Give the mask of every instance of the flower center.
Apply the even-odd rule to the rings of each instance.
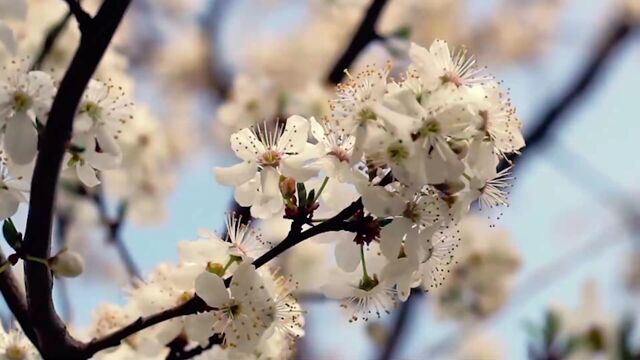
[[[80,112],[82,113],[86,113],[89,117],[95,121],[99,120],[101,116],[102,109],[97,103],[89,101],[86,101],[82,106]]]
[[[360,280],[359,285],[359,289],[366,291],[369,291],[376,287],[379,283],[379,280],[378,280],[376,275],[374,273],[373,277],[367,276],[364,277]]]
[[[457,73],[453,72],[450,71],[441,76],[440,79],[441,80],[443,84],[450,83],[454,84],[456,87],[460,87],[464,84],[463,80]]]
[[[336,147],[327,154],[335,157],[341,162],[348,162],[350,161],[350,157],[347,151],[339,147]]]
[[[5,354],[8,360],[22,360],[26,358],[26,351],[24,347],[19,345],[20,344],[11,344],[7,346]]]
[[[408,202],[405,207],[404,211],[403,212],[403,217],[404,217],[410,220],[414,223],[417,223],[420,217],[417,204],[414,202]]]
[[[357,121],[361,123],[362,124],[372,120],[376,120],[377,116],[376,115],[370,108],[366,107],[365,107],[358,112],[356,116]]]
[[[441,127],[439,123],[436,119],[432,118],[431,119],[427,119],[417,133],[413,134],[411,139],[416,140],[419,138],[423,138],[427,137],[431,135],[438,135],[441,131]]]
[[[409,152],[407,148],[400,142],[396,142],[387,147],[387,155],[389,156],[390,160],[396,163],[400,163],[401,162],[409,157]]]
[[[22,91],[17,91],[14,93],[13,100],[13,107],[16,112],[23,112],[29,109],[31,106],[33,102],[31,97],[26,93]]]
[[[261,158],[259,162],[260,162],[260,165],[265,166],[277,167],[279,164],[280,159],[281,161],[281,154],[279,151],[275,150],[267,150],[267,151],[263,153]]]

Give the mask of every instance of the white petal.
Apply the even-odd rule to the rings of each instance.
[[[13,30],[9,27],[3,23],[0,23],[0,40],[11,54],[15,54],[17,45]]]
[[[76,165],[76,173],[79,179],[82,183],[88,187],[93,187],[101,183],[99,179],[98,179],[94,169],[86,162],[81,165]]]
[[[17,112],[12,118],[8,119],[5,132],[4,145],[8,155],[16,164],[23,165],[32,161],[37,152],[37,141],[38,135],[31,118],[25,112]]]
[[[184,329],[188,339],[195,341],[202,346],[206,346],[209,341],[209,337],[214,334],[213,325],[216,320],[215,314],[211,312],[184,317],[185,319],[185,324]]]
[[[262,192],[265,196],[272,197],[280,197],[279,182],[280,176],[276,169],[272,167],[264,167],[260,173],[261,181],[261,188]]]
[[[343,270],[347,272],[352,272],[356,270],[361,261],[360,256],[360,246],[350,238],[340,240],[336,245],[335,250],[335,256],[337,265]]]
[[[411,227],[411,223],[406,218],[396,218],[389,224],[382,228],[381,232],[380,247],[382,253],[389,259],[395,259],[398,257],[403,238],[408,229]]]
[[[252,161],[245,161],[229,167],[218,167],[214,168],[214,174],[216,181],[223,185],[232,186],[237,186],[245,183],[253,178],[257,171],[256,164]]]
[[[274,196],[267,196],[263,194],[259,194],[257,200],[251,207],[251,215],[256,218],[265,219],[270,218],[277,215],[281,213],[284,207],[282,199],[280,195]]]
[[[309,130],[309,124],[306,119],[297,115],[295,115],[288,118],[283,133],[278,141],[277,148],[280,151],[287,153],[297,153],[303,150],[307,141]]]
[[[312,135],[318,142],[320,144],[325,145],[323,144],[328,144],[329,142],[325,133],[325,130],[323,126],[313,117],[311,117],[309,121],[310,123],[310,130]]]
[[[281,160],[279,168],[283,175],[288,177],[292,177],[299,182],[303,182],[317,175],[318,171],[317,169],[310,167],[305,165],[308,160],[308,156],[288,156]]]
[[[14,195],[12,191],[0,189],[0,220],[8,218],[15,214],[18,208],[19,204],[19,199]]]
[[[84,160],[93,168],[99,170],[108,170],[117,168],[120,164],[122,160],[121,154],[100,153],[93,150],[89,150],[87,149],[83,155]]]
[[[102,151],[109,154],[117,155],[121,153],[119,146],[113,137],[106,130],[103,126],[99,126],[96,132],[96,140]]]
[[[255,179],[259,177],[258,172],[254,178],[236,187],[234,191],[234,197],[238,204],[245,207],[253,205],[257,199],[260,195],[259,188],[259,179]]]
[[[266,151],[264,145],[258,140],[253,131],[247,128],[245,128],[231,135],[230,141],[231,147],[235,154],[241,159],[247,161],[255,161],[258,156]]]
[[[218,309],[228,303],[230,299],[228,291],[222,279],[218,276],[207,271],[205,271],[198,276],[195,281],[195,288],[196,294],[200,297],[210,306]]]
[[[359,187],[360,193],[362,194],[363,204],[366,209],[377,216],[382,217],[397,216],[402,214],[405,206],[404,202],[401,197],[395,196],[380,186],[371,186],[367,184]]]

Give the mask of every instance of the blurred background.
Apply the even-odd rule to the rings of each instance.
[[[198,228],[223,230],[223,214],[234,209],[231,190],[214,182],[211,168],[234,162],[226,145],[231,132],[260,120],[294,114],[321,116],[326,113],[336,76],[332,72],[362,24],[363,17],[374,5],[383,7],[374,24],[380,39],[368,39],[348,65],[354,71],[366,64],[392,62],[397,75],[407,63],[406,53],[410,40],[427,47],[436,37],[466,48],[504,84],[522,120],[528,145],[516,163],[509,208],[476,212],[477,220],[468,226],[469,242],[498,238],[509,246],[510,266],[486,276],[506,284],[498,289],[475,284],[471,278],[459,283],[461,309],[450,309],[444,294],[417,294],[392,314],[366,324],[346,322],[337,303],[315,295],[300,295],[307,310],[307,336],[298,343],[298,359],[367,359],[382,358],[403,359],[448,358],[481,359],[524,359],[542,348],[561,347],[560,340],[549,347],[541,333],[554,334],[550,313],[562,313],[564,327],[601,326],[608,336],[619,336],[627,322],[640,314],[638,303],[640,284],[640,162],[636,157],[640,123],[637,107],[640,79],[640,42],[635,30],[640,21],[640,0],[581,1],[577,0],[389,0],[384,2],[363,0],[135,0],[99,74],[132,83],[128,89],[155,127],[160,128],[166,153],[160,170],[140,186],[147,191],[139,199],[121,190],[122,184],[132,181],[129,174],[106,174],[104,180],[106,214],[117,217],[118,204],[129,204],[118,237],[133,259],[128,271],[150,273],[158,263],[177,260],[176,241],[196,238]],[[90,200],[82,209],[85,219],[72,227],[66,243],[83,251],[90,271],[86,276],[55,284],[56,304],[78,329],[90,325],[95,305],[106,302],[123,303],[129,274],[120,259],[119,247],[104,239],[106,230],[100,228],[102,213]],[[64,2],[51,0],[30,0],[30,11],[21,34],[35,50],[67,14]],[[75,24],[66,24],[43,66],[62,69],[77,40]],[[458,260],[472,271],[484,271],[467,258]],[[17,222],[23,226],[25,208]]]

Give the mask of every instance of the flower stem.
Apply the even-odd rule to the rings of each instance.
[[[363,243],[360,247],[360,253],[362,266],[363,272],[363,281],[367,282],[368,280],[369,282],[370,278],[367,271],[365,258],[364,253],[364,245]]]
[[[329,179],[329,177],[325,177],[320,187],[313,200],[314,203],[319,199],[327,184]]]

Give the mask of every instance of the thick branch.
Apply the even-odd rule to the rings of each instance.
[[[131,0],[106,0],[93,20],[89,31],[84,32],[70,66],[64,76],[52,106],[47,124],[42,138],[31,185],[31,196],[25,236],[25,247],[28,254],[41,258],[48,258],[50,253],[53,207],[59,172],[67,143],[71,136],[73,120],[83,92],[106,50]],[[38,263],[26,262],[25,269],[28,305],[32,322],[45,358],[63,358],[72,359],[78,356],[74,351],[82,345],[69,335],[64,324],[56,313],[52,299],[52,276],[48,268]]]
[[[344,71],[348,69],[365,47],[372,41],[380,38],[375,29],[377,21],[381,14],[383,9],[388,0],[373,0],[349,45],[342,55],[337,61],[331,70],[327,78],[328,83],[339,84],[344,75]]]
[[[34,345],[38,346],[37,339],[30,320],[27,308],[26,298],[17,280],[12,271],[11,267],[10,267],[0,274],[0,290],[10,311],[12,312],[24,332]],[[0,248],[0,264],[6,264],[8,261]]]
[[[526,137],[526,147],[519,159],[532,153],[542,144],[548,139],[552,129],[560,124],[566,112],[576,104],[587,92],[590,89],[606,67],[606,65],[618,45],[630,35],[632,28],[628,21],[624,19],[619,21],[612,27],[590,59],[574,82],[567,90],[564,94],[557,99],[545,110],[538,117],[533,123],[536,126],[530,131]],[[503,160],[498,167],[500,171],[510,166],[508,161]],[[514,160],[517,156],[513,153],[509,160]]]

